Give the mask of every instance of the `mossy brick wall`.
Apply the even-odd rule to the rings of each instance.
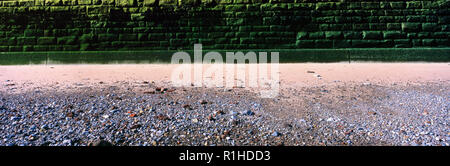
[[[392,0],[377,1],[371,0],[269,0],[105,0],[0,0],[0,52],[31,51],[65,51],[88,50],[149,50],[192,49],[195,43],[202,43],[205,49],[290,49],[313,48],[371,48],[376,47],[385,48],[408,47],[449,47],[450,25],[450,2],[446,0],[424,0],[420,1]]]

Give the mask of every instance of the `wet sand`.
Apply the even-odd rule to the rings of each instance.
[[[446,81],[450,80],[450,65],[447,63],[303,63],[299,64],[280,64],[279,66],[281,87],[303,87],[314,86],[339,82],[343,83],[348,82],[358,82],[375,83],[385,85],[396,83],[400,84],[410,82],[427,82]],[[165,82],[170,81],[171,72],[179,65],[165,64],[109,64],[107,65],[32,65],[10,66],[0,66],[0,79],[4,85],[6,80],[12,80],[18,84],[27,84],[26,88],[32,88],[54,83],[65,84],[109,82],[126,81],[149,81],[156,80],[159,82]],[[205,69],[210,67],[206,65]]]

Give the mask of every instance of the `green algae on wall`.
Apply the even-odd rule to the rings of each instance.
[[[0,52],[37,51],[65,51],[94,50],[99,51],[122,50],[164,50],[191,49],[195,43],[202,43],[204,49],[272,49],[333,48],[370,48],[449,47],[450,25],[450,2],[446,0],[425,0],[417,1],[395,0],[355,0],[351,1],[335,0],[12,0],[0,0]]]

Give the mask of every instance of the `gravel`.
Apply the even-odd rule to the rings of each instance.
[[[192,87],[176,88],[168,86],[168,83],[138,82],[104,82],[97,84],[62,85],[56,84],[30,91],[21,91],[21,84],[8,80],[0,91],[0,145],[5,146],[151,146],[188,145],[212,146],[237,145],[269,145],[273,146],[288,145],[409,145],[416,146],[439,145],[448,146],[450,142],[449,118],[450,94],[448,82],[405,85],[378,86],[374,83],[368,84],[354,83],[296,88],[283,88],[279,97],[271,99],[258,99],[258,94],[243,88],[236,88],[225,90],[218,88],[198,88]]]

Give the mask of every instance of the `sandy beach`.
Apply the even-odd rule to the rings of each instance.
[[[339,82],[345,83],[354,82],[376,83],[380,85],[386,85],[419,82],[437,82],[450,80],[450,76],[448,72],[450,68],[450,64],[446,63],[379,63],[355,62],[351,63],[345,62],[339,63],[313,63],[279,64],[280,81],[281,87],[306,87]],[[0,80],[11,80],[18,84],[26,84],[31,88],[56,83],[67,85],[79,83],[84,83],[88,84],[101,82],[134,81],[146,81],[169,82],[172,71],[180,65],[170,64],[118,64],[96,65],[86,65],[82,64],[72,65],[56,65],[28,65],[6,66],[0,66]],[[26,90],[27,86],[21,88],[21,90]],[[205,65],[205,70],[211,66]],[[317,75],[320,76],[319,80]]]
[[[161,64],[118,64],[96,65],[38,65],[0,66],[0,145],[96,145],[101,139],[113,145],[286,145],[441,145],[448,146],[450,142],[450,131],[448,115],[450,91],[450,65],[446,63],[385,63],[348,62],[344,63],[315,63],[279,64],[280,84],[280,94],[274,98],[259,98],[258,88],[239,88],[173,87],[170,83],[170,75],[177,65]]]

